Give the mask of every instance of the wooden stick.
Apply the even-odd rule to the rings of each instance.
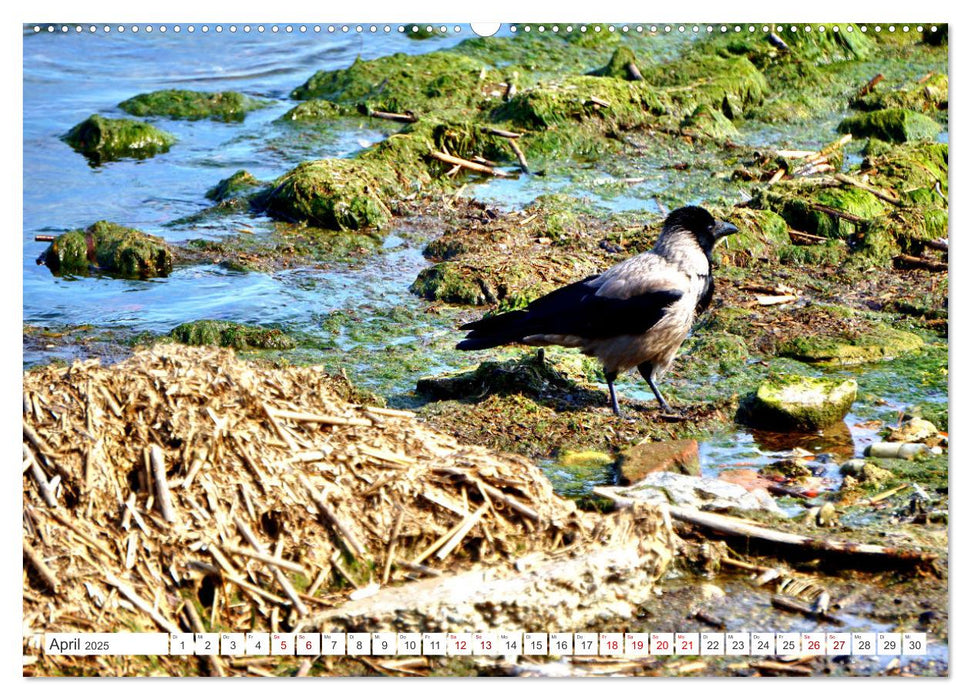
[[[882,73],[878,73],[865,84],[858,92],[858,97],[862,97],[870,93],[875,87],[879,83],[884,79],[884,75]]]
[[[749,662],[749,667],[759,671],[767,672],[775,675],[779,674],[799,676],[810,676],[814,673],[809,666],[783,663],[769,660]]]
[[[463,521],[458,529],[446,543],[436,552],[435,556],[440,560],[444,560],[461,542],[490,506],[487,502]]]
[[[25,462],[29,464],[29,468],[31,475],[36,483],[39,492],[43,500],[49,507],[54,508],[58,505],[56,498],[48,482],[44,473],[28,448],[24,446],[24,452]]]
[[[277,565],[269,564],[270,569],[278,583],[292,603],[294,607],[301,616],[305,616],[309,612],[290,582]],[[243,520],[238,515],[234,519],[237,528],[252,547],[261,553],[266,554],[265,548]]]
[[[433,158],[452,165],[458,165],[467,169],[491,175],[497,177],[508,177],[508,174],[498,169],[476,163],[475,162],[433,150],[429,153]]]
[[[173,523],[178,522],[179,518],[173,504],[170,490],[167,482],[164,455],[159,445],[151,444],[150,449],[150,458],[157,498],[157,504],[166,522]]]
[[[406,419],[411,419],[415,418],[417,414],[412,411],[372,406],[364,406],[363,409],[367,412],[383,416],[396,417]]]
[[[908,268],[918,268],[936,272],[947,272],[949,268],[947,263],[902,254],[894,257],[894,261],[898,263],[901,267]]]
[[[250,549],[224,544],[223,549],[235,555],[242,556],[308,576],[306,569],[297,563],[254,549]]]
[[[52,242],[56,239],[54,235],[37,234],[34,238],[35,242]]]
[[[867,502],[868,505],[874,505],[907,488],[911,485],[908,484],[902,484],[888,490],[873,496]]]
[[[518,145],[515,140],[511,139],[510,138],[509,143],[517,158],[521,169],[524,174],[529,174],[529,168],[524,153]]]
[[[505,130],[489,126],[480,126],[480,130],[485,133],[486,133],[511,139],[519,139],[523,134]]]
[[[367,553],[364,547],[358,543],[352,531],[340,521],[324,500],[322,496],[303,474],[298,474],[298,479],[303,487],[307,490],[321,514],[326,518],[337,531],[346,549],[359,558],[366,558]]]
[[[668,506],[670,515],[676,519],[694,525],[708,528],[727,535],[745,537],[785,545],[795,546],[807,550],[840,554],[855,554],[883,558],[896,563],[909,564],[934,561],[938,555],[918,550],[909,550],[823,538],[811,538],[749,524],[736,518],[699,511],[695,509],[676,506]]]
[[[643,81],[644,79],[635,62],[631,61],[625,66],[629,79],[635,81]]]
[[[786,596],[778,595],[771,596],[771,602],[774,607],[792,612],[796,612],[808,617],[821,620],[843,626],[846,621],[822,611],[817,610],[810,605],[802,601],[796,600]]]
[[[831,240],[825,237],[800,231],[793,229],[788,229],[788,234],[790,235],[790,239],[796,238],[812,244],[822,243]],[[798,240],[794,240],[793,243],[798,243]]]
[[[387,584],[390,576],[390,572],[394,557],[395,552],[397,545],[397,540],[404,517],[404,509],[399,509],[398,513],[389,538],[389,544],[381,581],[382,585]]]
[[[854,223],[858,223],[866,221],[865,218],[840,210],[817,203],[810,203],[810,207],[816,210]]]
[[[168,620],[144,600],[135,593],[133,589],[110,572],[105,572],[103,577],[106,582],[117,589],[119,593],[129,600],[132,604],[150,617],[161,627],[171,634],[177,634],[182,632],[178,626]]]
[[[193,632],[198,633],[205,633],[206,631],[201,618],[190,600],[183,607],[186,617]],[[216,653],[204,655],[210,667],[211,675],[221,677],[226,677],[226,671],[222,660]]]
[[[595,96],[591,96],[588,100],[588,102],[601,107],[610,107],[610,102],[601,98]]]
[[[926,246],[936,250],[947,252],[949,247],[949,243],[947,238],[939,238],[937,239],[933,239],[925,242]]]
[[[902,204],[901,200],[883,191],[856,180],[842,173],[837,173],[832,177],[839,182],[861,189],[870,193],[885,201],[898,206]]]
[[[30,563],[45,582],[50,588],[53,593],[57,594],[59,585],[57,577],[54,571],[47,566],[39,552],[37,552],[25,538],[22,542],[24,554]]]
[[[443,572],[442,571],[431,567],[402,560],[395,560],[395,564],[409,570],[431,576],[441,576]]]
[[[372,421],[364,418],[333,416],[300,412],[278,409],[266,406],[266,411],[270,414],[277,418],[286,419],[298,422],[305,422],[338,425],[362,426],[368,427],[373,425]]]
[[[420,120],[413,112],[409,110],[402,113],[387,112],[378,110],[366,109],[366,116],[376,118],[403,123],[414,123]]]

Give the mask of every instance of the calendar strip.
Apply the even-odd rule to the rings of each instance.
[[[50,655],[71,656],[110,655],[331,656],[619,656],[714,656],[753,657],[796,654],[826,656],[922,656],[927,654],[927,635],[919,632],[841,633],[819,632],[795,633],[754,632],[594,633],[498,631],[467,633],[262,633],[50,633],[43,636],[43,650]]]

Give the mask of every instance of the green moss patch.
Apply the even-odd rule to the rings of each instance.
[[[290,349],[296,346],[293,339],[280,330],[248,325],[229,321],[213,320],[200,320],[182,324],[173,329],[170,335],[179,342],[188,345],[212,345],[240,349]]]
[[[221,121],[242,121],[245,117],[246,113],[270,104],[268,101],[255,99],[237,92],[206,92],[186,90],[160,90],[149,93],[143,93],[122,102],[118,106],[126,112],[135,116],[161,116],[177,119],[211,119]]]
[[[114,276],[130,278],[146,278],[167,276],[172,271],[172,253],[163,239],[129,228],[105,221],[99,221],[83,230],[73,230],[59,236],[54,240],[43,255],[44,262],[54,274],[86,275],[93,271]]]
[[[777,354],[806,362],[823,365],[851,365],[892,359],[919,349],[924,345],[922,339],[917,335],[881,324],[875,323],[867,330],[861,333],[844,337],[838,336],[808,336],[791,339],[780,346]]]
[[[144,122],[128,119],[110,119],[97,115],[93,115],[71,129],[62,139],[77,151],[94,163],[129,157],[134,158],[147,158],[167,151],[177,141],[173,135]]]
[[[309,122],[330,121],[355,115],[359,112],[354,108],[323,99],[310,99],[290,109],[276,121],[285,122]]]
[[[219,202],[239,196],[251,192],[262,184],[251,174],[245,170],[238,170],[230,176],[222,180],[206,192],[205,196],[209,199]]]
[[[909,109],[891,108],[866,113],[844,119],[837,127],[838,133],[849,133],[858,138],[873,137],[889,142],[898,143],[929,139],[933,139],[942,129],[941,125],[929,117]]]
[[[764,381],[755,393],[748,396],[739,407],[738,419],[754,427],[780,432],[789,430],[807,432],[817,430],[841,421],[848,411],[856,397],[857,383],[853,380],[817,378],[794,375],[780,375]]]
[[[887,109],[905,109],[934,115],[941,111],[946,111],[948,107],[948,76],[942,73],[934,72],[915,83],[896,89],[883,89],[881,84],[868,94],[851,99],[850,107],[866,111],[873,111]]]

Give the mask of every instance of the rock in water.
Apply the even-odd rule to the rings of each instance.
[[[671,440],[659,442],[643,442],[629,449],[622,454],[619,463],[619,482],[623,485],[636,483],[649,474],[657,472],[670,471],[690,475],[700,475],[698,444],[696,440]]]
[[[746,397],[739,409],[738,420],[755,427],[779,432],[786,431],[812,432],[841,421],[847,413],[856,397],[857,383],[851,379],[835,379],[806,377],[797,375],[783,375],[764,381],[755,393]]]

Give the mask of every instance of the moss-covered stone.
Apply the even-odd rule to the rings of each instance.
[[[381,228],[388,224],[392,213],[384,199],[385,184],[379,181],[365,163],[357,159],[328,159],[302,163],[277,181],[267,203],[267,209],[271,214],[337,230],[350,230],[368,227]]]
[[[230,176],[222,180],[206,192],[205,196],[209,199],[219,202],[250,192],[261,184],[252,174],[245,170],[238,170]]]
[[[646,81],[664,89],[661,94],[669,112],[681,118],[691,114],[700,106],[710,106],[720,111],[729,119],[739,118],[748,110],[761,104],[769,91],[769,85],[763,73],[744,57],[713,55],[689,55],[685,59],[657,66],[644,73]]]
[[[543,349],[512,360],[483,362],[473,370],[466,370],[442,376],[422,378],[418,381],[416,389],[421,394],[437,400],[456,399],[480,399],[486,395],[499,394],[516,394],[537,398],[556,392],[576,391],[579,385],[588,383],[587,369],[583,357],[575,353],[554,352],[549,354]]]
[[[777,354],[806,362],[828,366],[849,365],[893,359],[907,353],[920,349],[923,345],[922,339],[915,334],[892,328],[883,324],[875,323],[866,331],[858,335],[840,336],[808,336],[790,340],[780,346]]]
[[[948,75],[941,73],[932,73],[917,83],[894,90],[888,90],[877,88],[866,95],[852,99],[849,103],[851,107],[867,111],[897,108],[933,114],[948,108]]]
[[[147,158],[167,151],[177,141],[173,135],[144,122],[128,119],[110,119],[97,115],[93,115],[71,129],[62,139],[73,148],[87,157],[90,161],[97,163],[129,157],[134,158]]]
[[[738,232],[723,239],[716,248],[714,253],[717,258],[736,265],[743,265],[748,261],[762,259],[773,261],[778,259],[780,250],[790,243],[788,224],[780,215],[772,211],[739,208],[723,214],[722,218],[727,218],[738,228]]]
[[[628,46],[620,46],[615,49],[607,65],[593,71],[589,75],[618,78],[628,80],[632,80],[636,79],[632,73],[630,67],[632,64],[638,68],[635,54]]]
[[[875,137],[885,141],[897,143],[927,139],[933,139],[943,128],[934,120],[922,114],[909,109],[892,108],[869,112],[844,119],[837,127],[838,133],[848,133],[858,138]]]
[[[733,123],[719,110],[709,105],[703,105],[696,108],[694,112],[683,120],[681,126],[695,134],[699,134],[711,139],[722,141],[737,136],[738,132]]]
[[[135,116],[163,116],[175,119],[211,119],[221,121],[242,121],[245,117],[246,113],[269,105],[268,101],[255,99],[237,92],[206,92],[187,90],[160,90],[149,93],[143,93],[122,102],[118,106],[126,112]]]
[[[213,345],[238,349],[290,349],[296,346],[293,339],[280,330],[220,320],[199,320],[179,325],[171,331],[170,335],[179,342],[188,345]]]
[[[352,116],[358,113],[356,109],[327,100],[321,99],[311,99],[297,105],[277,119],[282,122],[307,122],[330,121],[341,118]]]
[[[395,112],[410,110],[428,112],[455,109],[481,100],[480,74],[485,66],[481,61],[453,52],[441,51],[417,55],[399,53],[369,61],[357,59],[348,68],[330,71],[318,71],[302,85],[291,92],[291,98],[302,100],[314,98],[327,100],[346,106],[365,104],[373,108]]]
[[[84,230],[73,230],[59,236],[54,240],[43,255],[44,261],[54,274],[88,275],[91,271],[126,278],[146,278],[167,276],[172,271],[172,253],[163,239],[106,221],[99,221]]]
[[[755,393],[748,396],[740,405],[738,419],[754,427],[780,432],[789,430],[807,432],[814,431],[839,422],[847,413],[856,397],[857,385],[854,380],[817,378],[794,375],[780,375],[764,381]]]
[[[856,219],[868,221],[886,213],[889,205],[871,193],[861,189],[846,187],[820,187],[815,183],[794,180],[779,182],[771,188],[761,188],[754,193],[752,205],[756,208],[774,211],[782,217],[791,229],[830,238],[845,238],[859,230],[860,226]],[[847,215],[842,217],[832,210]]]

